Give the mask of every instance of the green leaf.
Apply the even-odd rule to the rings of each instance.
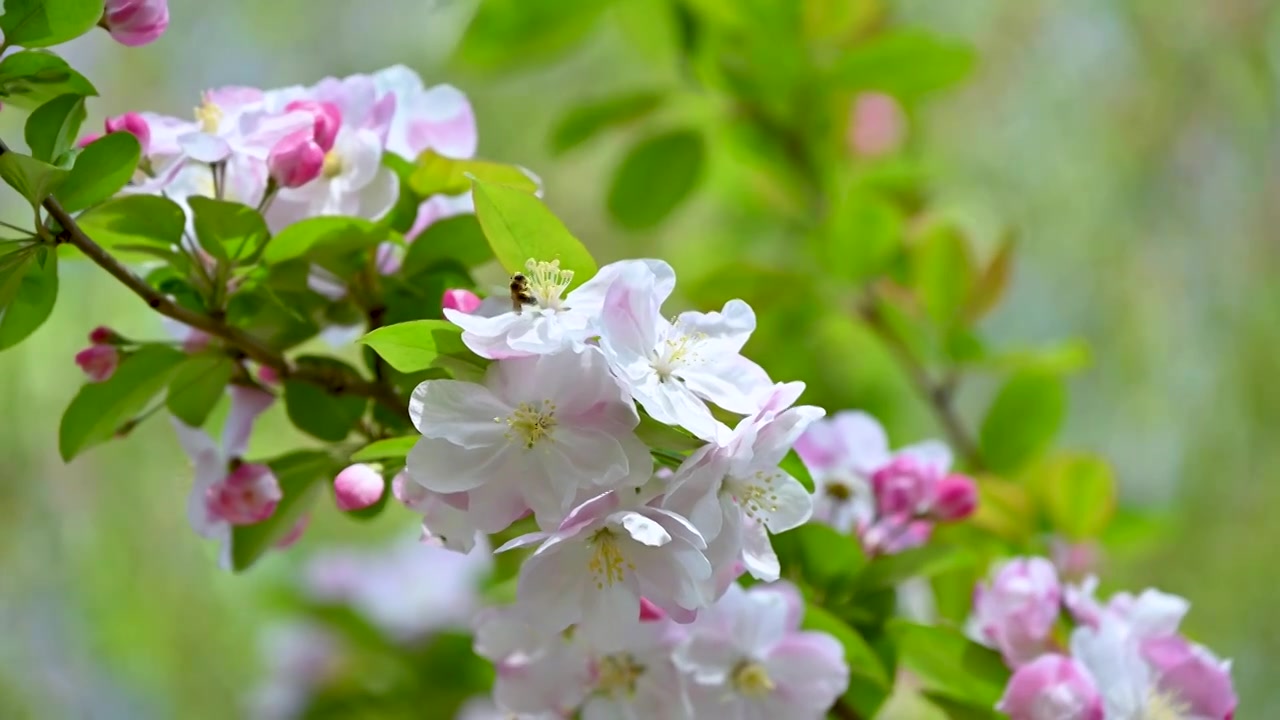
[[[509,273],[524,272],[526,260],[546,261],[559,260],[561,268],[575,272],[570,288],[578,286],[595,274],[597,268],[589,252],[565,227],[561,221],[537,198],[518,189],[476,181],[473,190],[477,217],[496,258]]]
[[[816,603],[806,602],[804,612],[802,629],[827,633],[841,643],[845,651],[845,661],[849,667],[851,675],[871,680],[878,685],[887,693],[891,686],[890,677],[883,663],[874,650],[856,630]]]
[[[590,32],[609,3],[605,0],[557,0],[553,2],[529,2],[525,0],[486,0],[478,9],[462,40],[457,56],[465,63],[486,70],[495,70],[511,67],[524,67],[551,59],[580,41]]]
[[[319,439],[329,442],[341,442],[353,430],[364,414],[367,404],[366,398],[331,391],[314,384],[286,378],[284,385],[284,397],[288,418],[301,430]],[[305,356],[298,359],[299,366],[305,367],[310,366],[334,372],[356,374],[355,369],[337,359],[315,356]]]
[[[996,307],[1008,288],[1012,269],[1014,242],[1007,237],[1000,245],[995,255],[975,281],[966,302],[965,315],[969,321],[976,321]]]
[[[365,462],[379,460],[400,460],[407,456],[421,436],[417,435],[379,440],[367,445],[351,455],[350,460],[354,462]]]
[[[915,30],[901,30],[877,35],[844,55],[833,68],[833,78],[837,85],[848,90],[876,90],[890,94],[906,102],[911,102],[923,95],[941,90],[959,83],[967,77],[975,62],[974,52],[966,45]]]
[[[635,431],[642,441],[651,448],[662,450],[674,451],[678,453],[695,450],[705,446],[704,442],[679,428],[655,420],[646,413],[641,410],[640,415],[640,422]]]
[[[1055,530],[1075,541],[1099,538],[1106,529],[1115,513],[1117,499],[1116,482],[1112,468],[1105,460],[1092,455],[1076,455],[1057,458],[1047,467],[1041,480],[1047,512]]]
[[[1047,449],[1060,428],[1066,414],[1067,392],[1061,377],[1057,374],[1032,370],[1017,372],[1005,383],[996,396],[981,425],[979,438],[981,455],[987,467],[997,473],[1011,473],[1020,469]]]
[[[155,244],[166,248],[179,245],[185,230],[186,219],[183,209],[171,200],[159,196],[141,195],[128,195],[112,199],[91,208],[77,217],[77,224],[87,235],[100,245],[113,250],[124,246],[140,244]]]
[[[416,194],[409,185],[409,180],[415,167],[413,163],[393,153],[384,152],[381,164],[394,172],[398,180],[398,194],[396,202],[388,213],[378,223],[400,233],[408,233],[416,222],[423,198]]]
[[[404,373],[418,372],[432,367],[435,360],[440,356],[468,352],[461,340],[461,328],[447,321],[429,319],[412,321],[378,328],[365,335],[359,342],[368,345],[393,368]]]
[[[701,179],[705,157],[705,148],[702,136],[694,130],[677,130],[647,138],[631,149],[615,173],[607,201],[610,214],[623,227],[634,230],[650,228],[660,223],[686,199]]]
[[[167,385],[173,373],[186,358],[184,354],[172,348],[158,345],[148,345],[122,360],[113,376],[104,382],[85,385],[74,398],[63,415],[59,433],[59,449],[63,460],[69,461],[86,449],[111,439],[123,424],[145,408],[146,404]]]
[[[35,258],[39,245],[34,242],[24,244],[13,243],[0,246],[0,309],[7,307],[14,299],[21,288],[23,280]]]
[[[811,493],[815,491],[815,483],[808,469],[800,458],[797,452],[793,449],[786,454],[780,464],[779,467],[796,479]]]
[[[1004,664],[999,654],[968,639],[958,631],[948,628],[920,625],[891,619],[888,631],[897,645],[899,664],[917,677],[925,690],[936,695],[980,707],[991,708],[998,702],[1011,673]]]
[[[436,221],[425,229],[409,247],[400,272],[404,277],[410,278],[426,270],[434,264],[444,261],[454,261],[469,269],[493,259],[493,253],[475,215],[467,214]]]
[[[82,150],[77,157],[68,178],[54,194],[67,212],[75,212],[110,198],[127,184],[136,170],[141,154],[141,148],[137,139],[130,133],[119,132],[109,134],[95,141]]]
[[[663,93],[655,91],[638,91],[586,103],[573,108],[559,120],[553,131],[550,142],[553,154],[562,154],[594,137],[605,130],[637,120],[651,113],[660,106],[665,97]]]
[[[282,497],[271,517],[261,523],[234,526],[232,530],[231,553],[232,569],[237,572],[247,569],[267,551],[286,536],[306,513],[317,495],[338,470],[337,465],[328,454],[318,451],[296,451],[267,462],[281,487]]]
[[[197,196],[192,196],[187,200],[194,214],[194,227],[200,246],[217,259],[237,262],[253,256],[270,235],[260,212],[240,203]]]
[[[37,108],[28,118],[25,126],[24,135],[33,157],[50,163],[73,146],[80,128],[86,117],[85,100],[81,94],[65,94],[55,98]]]
[[[923,234],[914,253],[914,283],[926,310],[933,321],[941,326],[948,326],[962,313],[973,282],[973,266],[964,238],[954,229],[949,226],[938,226]]]
[[[862,188],[855,188],[849,192],[835,210],[828,230],[825,256],[828,268],[837,275],[852,282],[859,282],[878,276],[885,271],[901,248],[903,219],[900,211],[891,203],[875,192]]]
[[[301,257],[312,255],[314,251],[323,249],[327,253],[339,254],[371,248],[391,237],[391,231],[372,222],[356,218],[326,216],[311,218],[290,225],[270,240],[262,256],[264,262],[274,264]]]
[[[855,580],[867,565],[867,559],[855,537],[838,532],[830,526],[819,523],[810,523],[773,536],[773,546],[781,564],[783,575],[823,595],[842,593],[853,586]]]
[[[58,96],[69,93],[87,96],[96,96],[97,92],[93,85],[54,53],[41,50],[26,50],[9,55],[0,61],[0,96],[6,105],[11,104],[17,107],[33,109]]]
[[[48,246],[27,250],[28,256],[15,271],[21,273],[15,293],[5,302],[0,304],[0,351],[18,344],[42,325],[50,315],[56,302],[58,290],[57,254],[48,251]],[[48,253],[48,260],[42,264],[36,259],[41,249]],[[5,285],[13,281],[12,276],[5,279]]]
[[[225,353],[215,351],[197,354],[190,357],[179,367],[170,383],[165,405],[170,413],[193,428],[203,426],[211,411],[222,397],[235,369],[235,363]]]
[[[4,15],[0,17],[0,29],[4,34],[4,43],[29,48],[45,47],[62,43],[75,38],[91,30],[103,16],[103,5],[101,0],[4,0]]]
[[[929,577],[972,564],[974,560],[973,555],[960,546],[933,544],[894,554],[875,557],[857,580],[858,594],[865,594],[894,587],[912,577]]]
[[[27,200],[35,209],[67,179],[69,172],[36,159],[10,150],[0,155],[0,177]]]
[[[438,154],[431,150],[426,150],[418,158],[410,179],[410,186],[416,194],[425,198],[437,194],[456,195],[464,193],[471,189],[471,179],[512,187],[532,193],[538,189],[537,183],[518,167],[487,161],[449,158]]]

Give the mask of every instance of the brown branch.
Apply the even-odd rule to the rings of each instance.
[[[887,322],[878,305],[878,298],[870,293],[866,300],[859,304],[859,315],[894,355],[928,405],[956,450],[965,461],[971,471],[979,471],[984,467],[977,445],[954,407],[954,381],[934,381],[921,361],[910,347]]]
[[[407,404],[387,385],[368,381],[353,372],[337,373],[316,368],[295,366],[286,357],[243,330],[229,325],[217,318],[181,306],[148,284],[143,279],[116,260],[112,255],[88,236],[51,195],[42,202],[43,207],[62,229],[55,240],[73,245],[144,301],[149,307],[163,315],[219,338],[249,358],[276,371],[282,379],[293,379],[321,386],[333,393],[354,395],[371,398],[400,413],[407,413]],[[0,139],[0,156],[10,150]]]
[[[857,711],[845,702],[844,698],[838,698],[829,713],[840,720],[862,720]]]

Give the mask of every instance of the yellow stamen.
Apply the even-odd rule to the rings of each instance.
[[[630,653],[619,653],[601,658],[598,663],[596,686],[597,691],[609,695],[634,695],[636,682],[645,671],[645,667],[637,662]]]
[[[667,337],[656,351],[651,366],[658,375],[660,380],[666,382],[680,367],[698,363],[702,359],[697,348],[707,338],[704,332],[688,332],[680,328],[678,320],[672,320],[672,334]]]
[[[344,167],[343,159],[336,151],[331,150],[326,153],[322,167],[322,175],[327,179],[331,179],[342,174]]]
[[[592,551],[588,564],[588,569],[595,579],[597,589],[602,590],[606,585],[611,586],[624,580],[627,569],[635,571],[635,566],[624,558],[619,547],[616,535],[607,528],[601,528],[588,540],[587,545]]]
[[[737,498],[741,506],[748,516],[758,520],[758,515],[765,513],[775,513],[779,511],[777,490],[773,485],[778,476],[761,471],[756,471],[753,477],[745,481],[730,479],[731,491]]]
[[[529,292],[537,301],[540,307],[558,310],[562,308],[562,295],[571,283],[574,276],[573,270],[561,270],[558,259],[548,262],[535,261],[532,257],[525,264]]]
[[[518,441],[528,449],[532,449],[540,440],[551,438],[557,423],[555,416],[556,404],[549,400],[544,400],[539,404],[521,403],[505,421],[501,418],[494,418],[495,422],[505,422],[511,430],[506,435],[507,439]]]
[[[745,696],[758,699],[769,695],[776,687],[763,665],[756,662],[744,660],[735,667],[731,675],[731,681],[735,690]]]
[[[1147,700],[1141,712],[1140,717],[1134,720],[1184,720],[1190,717],[1191,709],[1189,705],[1173,694],[1161,692],[1153,687],[1149,692]]]
[[[207,92],[202,100],[202,104],[195,109],[194,113],[196,120],[200,123],[202,131],[209,134],[216,134],[219,128],[224,115],[222,109],[210,100]]]

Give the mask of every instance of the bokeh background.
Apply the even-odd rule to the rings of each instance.
[[[1280,505],[1280,364],[1280,11],[1267,0],[970,0],[963,2],[891,2],[892,20],[971,42],[980,59],[968,82],[930,102],[910,119],[910,153],[928,161],[934,203],[988,236],[1008,227],[1017,235],[1018,258],[1010,295],[983,327],[992,342],[1019,345],[1082,339],[1092,347],[1092,363],[1070,384],[1070,414],[1061,444],[1107,456],[1118,469],[1123,507],[1146,512],[1142,531],[1119,539],[1105,565],[1112,586],[1158,586],[1194,600],[1188,626],[1195,637],[1235,661],[1242,719],[1280,717],[1280,619],[1274,562],[1280,531],[1270,512]],[[261,631],[283,611],[273,599],[309,552],[344,543],[380,543],[413,531],[413,517],[390,510],[370,525],[349,521],[326,504],[293,552],[272,554],[244,577],[218,571],[212,549],[190,532],[181,513],[190,478],[169,427],[158,421],[64,466],[56,450],[57,418],[81,382],[71,358],[92,326],[105,323],[144,337],[163,332],[141,304],[89,265],[67,265],[54,317],[30,341],[0,356],[0,401],[7,412],[0,450],[0,717],[223,718],[246,714],[245,699],[262,674]],[[682,274],[706,271],[741,243],[772,242],[785,253],[786,237],[754,238],[737,222],[733,158],[713,154],[705,184],[679,214],[653,232],[625,232],[605,212],[607,178],[627,145],[624,133],[553,159],[546,142],[553,123],[568,107],[611,90],[678,82],[676,69],[654,61],[662,29],[635,26],[633,13],[605,12],[581,47],[556,60],[497,74],[481,73],[451,58],[474,9],[473,0],[221,0],[170,0],[173,22],[167,35],[150,47],[126,51],[98,33],[62,50],[96,84],[104,97],[91,103],[91,122],[135,108],[184,115],[204,88],[227,84],[278,86],[406,63],[432,82],[451,82],[470,94],[478,115],[481,155],[533,168],[545,180],[547,201],[602,261],[641,254],[667,257]],[[895,439],[938,433],[925,409],[903,392],[891,402],[848,384],[817,403],[884,408]],[[261,453],[297,439],[275,413],[253,445]],[[967,419],[975,422],[990,390],[979,379],[959,398]],[[0,112],[3,138],[20,136],[21,113]],[[856,374],[859,357],[840,359]]]

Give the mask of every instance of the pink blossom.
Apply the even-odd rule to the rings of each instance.
[[[404,245],[388,241],[380,243],[375,250],[374,264],[379,274],[383,276],[388,276],[397,273],[402,265],[406,253]]]
[[[1046,654],[1017,669],[1010,680],[996,709],[1010,716],[1010,720],[1104,720],[1102,699],[1089,671],[1072,658],[1056,654]]]
[[[904,139],[906,119],[903,111],[897,100],[886,94],[868,91],[855,98],[849,124],[848,145],[855,154],[868,157],[877,157],[892,153],[900,147]]]
[[[120,361],[120,353],[114,345],[94,345],[79,352],[75,357],[75,361],[85,373],[91,382],[97,383],[105,381],[113,375]]]
[[[209,516],[234,525],[254,524],[267,519],[273,514],[282,495],[278,482],[268,465],[244,463],[237,466],[225,479],[206,489],[206,508]]]
[[[1176,698],[1191,714],[1216,720],[1226,720],[1232,717],[1238,702],[1230,675],[1230,662],[1220,661],[1202,646],[1194,645],[1178,634],[1149,639],[1141,645],[1142,655],[1154,672],[1160,690]]]
[[[1072,542],[1063,538],[1054,538],[1051,542],[1051,557],[1060,574],[1064,579],[1077,580],[1085,577],[1097,570],[1102,552],[1100,545],[1093,541]]]
[[[107,118],[105,122],[105,133],[127,132],[135,136],[141,147],[141,152],[144,156],[148,154],[151,138],[151,132],[150,127],[146,119],[137,113],[131,112],[118,116]]]
[[[83,149],[102,137],[102,134],[93,133],[89,133],[77,140],[76,145],[79,148]]]
[[[267,160],[268,169],[272,178],[283,188],[299,188],[320,176],[325,160],[325,152],[314,139],[310,131],[304,130],[290,134],[276,144],[271,150]]]
[[[340,108],[332,102],[321,102],[309,100],[297,100],[285,104],[285,112],[302,111],[310,113],[314,119],[314,124],[312,130],[312,138],[322,151],[327,152],[333,148],[337,135],[342,123],[342,114]]]
[[[442,298],[442,307],[446,309],[451,309],[463,313],[469,314],[475,311],[480,305],[482,301],[476,294],[468,290],[462,289],[451,289],[445,291]]]
[[[990,583],[979,584],[974,590],[973,615],[970,621],[971,633],[979,640],[999,650],[1012,668],[1031,661],[1050,648],[1050,633],[1060,614],[1061,587],[1054,566],[1044,558],[1030,557],[1010,560],[998,569]]]
[[[878,511],[881,515],[925,515],[930,510],[935,499],[938,485],[942,478],[936,466],[925,464],[910,456],[898,456],[887,465],[874,473],[871,478]]]
[[[105,326],[98,326],[91,331],[89,335],[89,340],[92,345],[112,345],[120,343],[124,340],[120,335],[110,328]]]
[[[961,520],[973,514],[978,504],[977,488],[973,480],[963,475],[953,474],[944,478],[937,484],[931,510],[932,516],[938,520],[944,522]]]
[[[153,42],[163,34],[169,23],[169,13],[166,0],[106,0],[103,21],[112,37],[118,42],[127,46],[141,46]]]
[[[422,542],[429,545],[442,547],[458,552],[470,552],[480,531],[500,531],[510,522],[504,515],[493,525],[478,523],[476,518],[467,512],[470,504],[468,493],[443,494],[431,491],[416,483],[406,470],[402,470],[392,480],[392,493],[396,499],[410,509],[422,514]],[[515,515],[524,515],[528,511],[522,508]]]
[[[343,511],[355,511],[371,506],[381,498],[385,488],[385,481],[380,471],[367,464],[358,463],[349,466],[338,473],[333,484],[336,502],[339,509]]]
[[[279,385],[281,381],[279,373],[273,368],[269,366],[263,365],[257,369],[257,375],[260,382],[267,385]]]

